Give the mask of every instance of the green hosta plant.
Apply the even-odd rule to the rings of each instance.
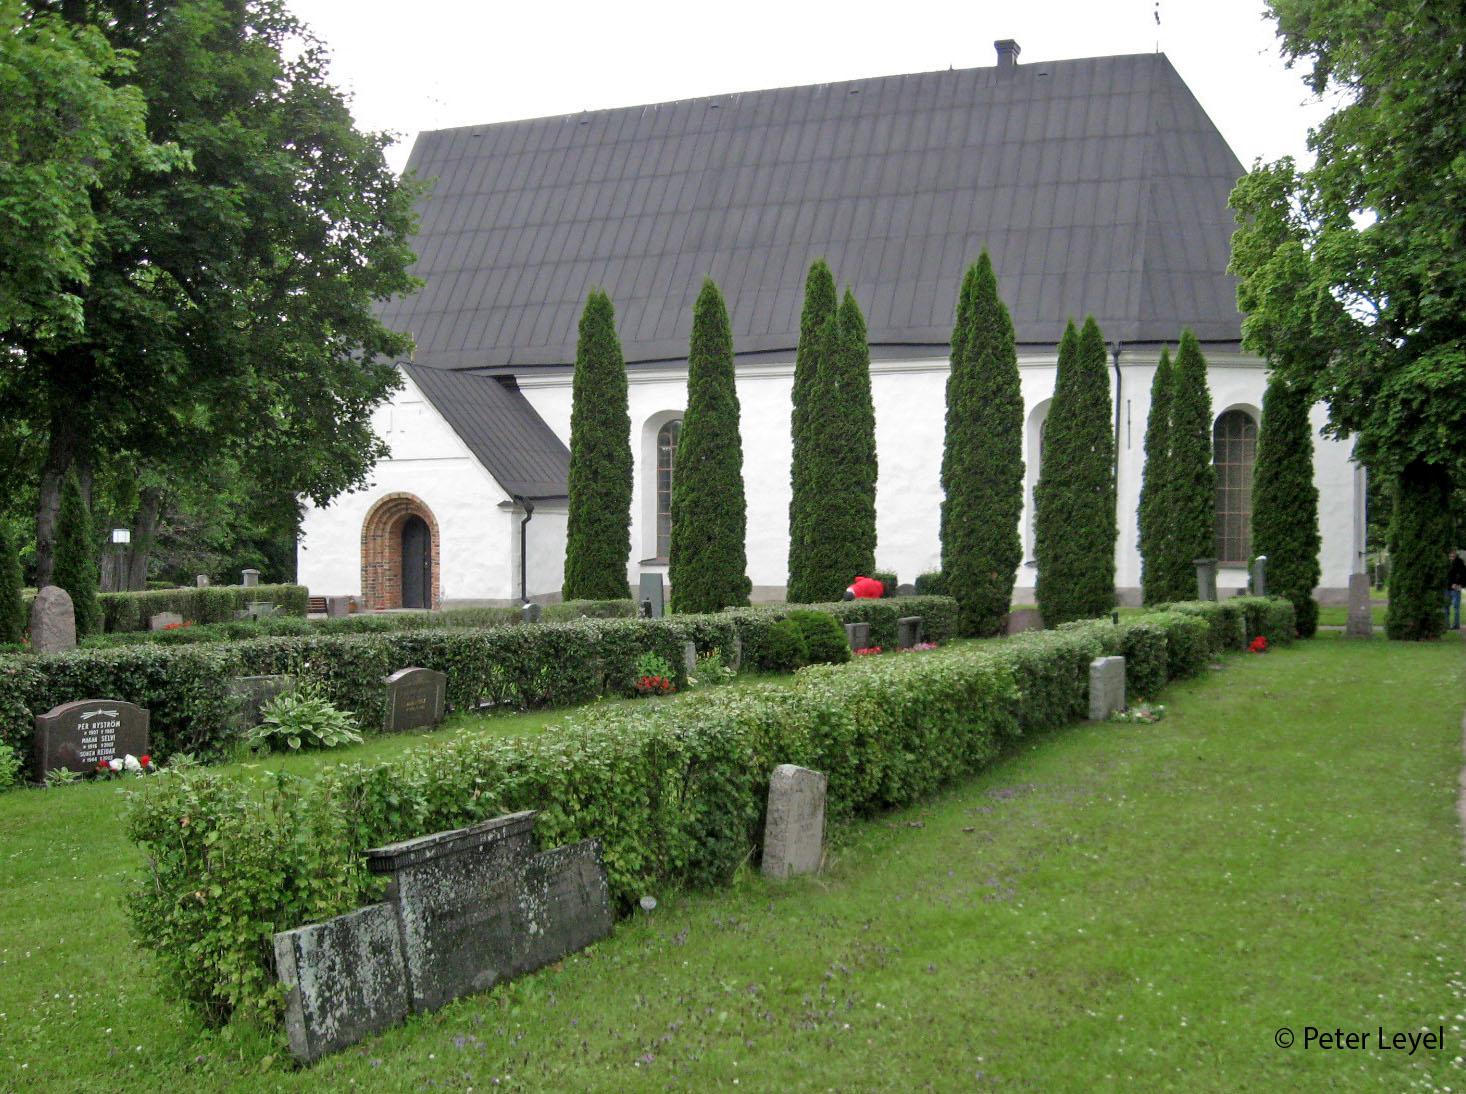
[[[354,712],[337,709],[316,686],[305,684],[283,693],[268,703],[262,711],[262,723],[248,731],[248,739],[253,747],[273,747],[282,743],[294,751],[303,748],[330,748],[345,744],[362,743],[363,737],[355,730]]]

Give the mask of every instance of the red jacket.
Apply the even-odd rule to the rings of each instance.
[[[849,589],[853,592],[855,598],[880,599],[884,593],[883,583],[875,579],[858,575]]]

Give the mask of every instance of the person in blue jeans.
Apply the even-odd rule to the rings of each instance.
[[[1459,557],[1458,551],[1452,549],[1448,555],[1448,568],[1446,578],[1445,601],[1445,626],[1449,629],[1460,629],[1461,590],[1466,584],[1466,562]]]

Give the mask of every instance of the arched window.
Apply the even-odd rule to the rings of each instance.
[[[1218,561],[1225,563],[1247,563],[1251,550],[1251,492],[1257,440],[1257,424],[1249,414],[1240,410],[1228,410],[1218,417],[1214,425],[1213,449],[1216,474],[1215,535]]]
[[[681,422],[679,418],[665,423],[658,432],[656,453],[656,558],[668,559],[670,549],[671,503],[673,469]]]

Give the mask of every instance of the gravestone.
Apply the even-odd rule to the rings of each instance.
[[[828,777],[820,772],[790,764],[775,767],[770,783],[761,870],[768,877],[782,879],[799,874],[818,872],[823,860],[824,819]]]
[[[845,623],[844,627],[849,645],[852,652],[870,647],[871,624],[867,622]]]
[[[246,587],[255,587],[259,585],[260,571],[252,568],[242,570],[242,585]]]
[[[1108,656],[1095,659],[1090,664],[1089,719],[1094,720],[1104,720],[1114,713],[1126,709],[1125,683],[1125,658],[1121,656]]]
[[[640,574],[639,583],[638,599],[639,603],[650,602],[651,608],[651,618],[662,618],[665,614],[665,603],[663,579],[662,574],[658,572],[644,572]]]
[[[330,596],[325,598],[326,606],[326,615],[331,618],[344,618],[350,614],[351,598],[347,596]]]
[[[1369,576],[1365,573],[1350,574],[1348,611],[1344,636],[1350,638],[1372,638],[1374,628],[1372,620]]]
[[[1217,575],[1216,568],[1217,558],[1199,558],[1194,560],[1197,577],[1198,601],[1217,601]]]
[[[917,595],[917,590],[915,584],[905,583],[897,586],[895,593],[896,597],[907,597]]]
[[[195,577],[196,587],[201,588],[209,587],[210,581],[207,575],[200,574]]]
[[[1010,609],[1005,628],[1005,634],[1016,634],[1028,631],[1044,629],[1041,613],[1036,607]]]
[[[1256,557],[1252,564],[1250,577],[1251,595],[1261,597],[1267,595],[1266,582],[1266,575],[1268,560],[1266,555]]]
[[[57,586],[44,586],[38,592],[31,608],[28,628],[32,649],[38,652],[50,652],[74,649],[76,644],[74,607],[69,593]]]
[[[447,675],[441,672],[419,667],[410,667],[395,672],[386,679],[387,688],[384,732],[395,733],[421,727],[437,725],[444,718]]]
[[[898,618],[897,623],[897,648],[908,649],[915,646],[921,642],[921,633],[923,621],[923,617],[910,616]]]
[[[521,620],[525,623],[536,623],[540,622],[543,616],[543,607],[539,603],[527,602],[522,605],[521,610]]]
[[[280,695],[294,688],[296,681],[295,676],[287,674],[274,674],[236,677],[229,683],[229,692],[236,705],[232,723],[241,734],[262,723],[264,708]]]
[[[741,671],[742,646],[740,637],[734,632],[729,649],[725,650],[723,660],[724,665],[732,670],[735,674]]]
[[[689,640],[682,644],[682,657],[684,677],[695,677],[697,672],[697,653],[695,644]]]
[[[37,780],[43,781],[48,771],[64,767],[81,774],[89,773],[115,758],[130,754],[139,758],[149,753],[149,711],[131,703],[110,699],[89,699],[62,704],[35,718],[34,769]]]
[[[154,631],[160,631],[172,627],[182,626],[184,620],[181,614],[173,612],[159,612],[149,618],[149,630]]]
[[[409,1012],[426,1013],[457,997],[554,962],[610,934],[613,924],[609,891],[598,845],[591,840],[534,854],[532,844],[533,812],[524,812],[367,851],[369,870],[388,879],[385,901],[328,921],[274,935],[278,974],[287,991],[286,1026],[293,1054],[306,1063],[403,1021]]]
[[[274,945],[278,977],[286,989],[285,1027],[293,1053],[307,1064],[406,1020],[410,1010],[406,975],[394,905],[383,902],[319,923],[274,935]]]

